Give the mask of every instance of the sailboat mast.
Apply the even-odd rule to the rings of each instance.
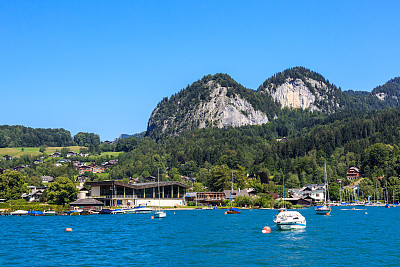
[[[159,179],[159,168],[158,171],[158,189],[159,203],[159,210],[161,210],[160,199],[160,194]]]
[[[229,207],[231,210],[231,204],[233,189],[233,170],[232,173],[232,178],[231,187],[230,198]]]
[[[324,199],[324,203],[326,206],[327,196],[327,180],[326,165],[326,161],[324,164],[324,172],[325,188]]]

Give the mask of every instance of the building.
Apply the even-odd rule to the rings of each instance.
[[[135,206],[139,205],[150,206],[159,206],[159,202],[161,206],[170,206],[185,205],[185,197],[186,191],[189,187],[189,186],[179,182],[173,181],[167,181],[159,182],[160,192],[160,203],[159,201],[158,186],[157,182],[130,184],[118,181],[107,181],[86,182],[87,185],[91,186],[91,191],[90,198],[93,198],[103,202],[107,206],[129,206],[130,203]]]
[[[358,179],[361,178],[361,171],[356,167],[350,167],[346,172],[346,176],[348,180]]]
[[[239,190],[232,190],[232,196],[231,194],[231,190],[224,190],[225,197],[226,199],[230,199],[231,198],[233,202],[238,196],[247,197],[249,197],[249,194],[247,190],[246,189],[242,190],[238,189]]]
[[[290,197],[296,199],[306,199],[307,197],[311,198],[316,202],[323,202],[325,197],[325,184],[308,184],[299,189],[289,189],[288,192]]]
[[[50,176],[42,176],[41,179],[42,179],[42,183],[49,183],[54,181],[54,178]]]
[[[189,192],[191,193],[187,193],[185,197],[187,201],[190,201],[204,204],[209,205],[209,204],[214,205],[222,203],[222,201],[226,199],[226,196],[224,192]]]
[[[79,199],[71,203],[70,204],[70,210],[83,209],[81,210],[88,211],[93,210],[97,211],[101,210],[104,205],[104,203],[95,199]]]
[[[41,187],[29,186],[27,187],[31,190],[30,191],[29,193],[23,193],[21,196],[21,198],[29,202],[39,202],[40,198],[45,190],[47,188],[45,187]]]

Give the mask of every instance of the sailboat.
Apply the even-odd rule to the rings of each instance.
[[[166,217],[166,213],[165,211],[161,211],[160,196],[159,178],[159,169],[158,171],[158,190],[159,202],[159,206],[158,210],[154,213],[154,217],[157,218],[162,218]]]
[[[331,209],[330,205],[327,205],[327,198],[328,186],[327,179],[326,168],[326,164],[325,162],[324,169],[324,176],[325,182],[324,201],[324,205],[320,206],[317,206],[315,210],[317,215],[330,215]]]
[[[229,209],[226,213],[229,214],[238,214],[242,212],[237,208],[232,207],[231,201],[232,201],[233,184],[233,171],[232,174],[232,182],[230,194]]]
[[[304,216],[298,212],[296,211],[290,211],[286,210],[285,194],[284,179],[283,181],[283,193],[284,205],[284,209],[281,209],[279,214],[276,214],[274,218],[274,222],[280,231],[281,230],[287,230],[304,229],[306,226],[306,220]]]

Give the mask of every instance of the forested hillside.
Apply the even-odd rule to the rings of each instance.
[[[21,126],[16,126],[0,125],[0,147],[38,147],[43,145],[52,146],[71,146],[75,144],[71,137],[71,133],[64,129],[51,129],[33,128]]]
[[[374,89],[371,93],[365,92],[343,91],[320,74],[303,67],[295,67],[276,74],[267,80],[256,90],[248,89],[236,82],[233,78],[226,74],[207,75],[169,98],[165,97],[160,101],[150,117],[146,135],[159,140],[175,136],[187,131],[192,131],[196,129],[214,127],[218,128],[241,127],[247,125],[260,125],[272,120],[289,115],[299,109],[314,113],[331,114],[335,112],[362,110],[366,111],[381,109],[389,107],[399,107],[400,87],[400,78],[395,78],[385,84]]]

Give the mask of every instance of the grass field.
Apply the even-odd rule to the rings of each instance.
[[[39,151],[40,147],[23,147],[23,151],[22,152],[22,147],[17,147],[19,148],[0,148],[0,155],[1,157],[7,155],[14,157],[20,157],[24,155],[38,156],[42,154]],[[48,155],[60,150],[64,147],[47,147],[44,153]],[[80,148],[84,148],[85,147],[75,146],[70,146],[72,147],[67,147],[69,151],[73,151],[77,153],[79,153]],[[119,153],[117,152],[107,152],[110,153]]]
[[[116,158],[117,158],[119,154],[124,153],[122,152],[102,152],[101,154],[102,156],[106,155],[113,156]]]

